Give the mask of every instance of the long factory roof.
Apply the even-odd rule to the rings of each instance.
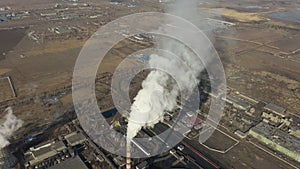
[[[81,159],[81,158],[77,156],[73,158],[62,162],[51,167],[48,169],[88,169],[88,168]]]

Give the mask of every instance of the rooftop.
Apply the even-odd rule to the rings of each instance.
[[[249,103],[241,99],[230,96],[227,96],[226,99],[226,101],[232,104],[236,104],[238,106],[246,110],[247,108],[248,110],[251,106]]]
[[[66,141],[67,141],[70,146],[74,146],[82,143],[86,141],[88,139],[81,133],[73,132],[75,133],[72,133],[68,135],[65,136]]]
[[[80,157],[77,156],[73,158],[62,162],[49,168],[50,169],[88,169],[87,167],[84,163],[80,158]]]
[[[287,109],[284,108],[279,106],[272,103],[268,103],[270,104],[267,104],[264,108],[268,110],[273,112],[274,113],[281,115],[281,116],[285,114],[285,110]]]
[[[245,133],[239,130],[238,130],[234,132],[236,133],[235,134],[242,138],[245,138],[247,135],[247,133]]]
[[[53,28],[53,31],[58,34],[68,33],[72,32],[72,28],[65,26],[61,26]]]
[[[52,157],[56,155],[67,148],[63,142],[61,141],[57,141],[59,142],[50,143],[43,145],[45,144],[41,144],[41,147],[36,147],[36,149],[32,149],[31,158],[29,155],[28,160],[29,160],[31,165],[34,165],[48,158]]]
[[[144,161],[142,162],[136,166],[136,169],[143,169],[147,168],[148,164],[147,161]]]
[[[38,151],[33,151],[34,156],[37,157],[42,155],[46,153],[54,151],[59,152],[65,149],[66,149],[66,148],[65,144],[61,141],[48,145],[50,146],[44,147],[43,148],[36,150]]]
[[[270,125],[263,122],[261,122],[256,126],[251,129],[253,131],[259,134],[288,149],[295,152],[300,153],[300,149],[299,147],[300,143],[300,139],[296,137],[291,135],[288,133],[281,130],[279,130],[275,127]]]

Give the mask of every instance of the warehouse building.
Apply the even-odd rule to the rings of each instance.
[[[241,99],[230,96],[227,96],[225,101],[230,104],[234,106],[233,107],[237,108],[238,109],[246,111],[250,109],[251,107],[251,105],[247,102]]]
[[[277,105],[273,104],[274,103],[270,103],[268,104],[263,108],[283,118],[284,117],[286,116],[286,109]]]
[[[62,162],[51,167],[48,169],[88,169],[88,168],[85,164],[81,159],[79,156],[77,156],[75,157],[70,159]]]
[[[271,148],[284,154],[298,162],[300,162],[300,151],[299,147],[300,143],[300,139],[288,133],[281,130],[279,130],[275,127],[270,125],[263,122],[261,122],[256,126],[249,131],[249,135],[250,135],[259,140],[270,147]]]
[[[71,133],[65,136],[65,140],[67,141],[68,145],[73,147],[79,144],[80,144],[84,143],[87,139],[82,133],[78,132],[74,132],[72,133]]]
[[[28,165],[33,166],[37,165],[47,159],[55,156],[63,152],[67,151],[67,147],[65,145],[62,141],[59,141],[55,142],[50,142],[44,143],[34,147],[30,148],[30,150],[24,154],[28,162]]]

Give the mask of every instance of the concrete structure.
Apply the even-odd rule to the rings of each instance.
[[[144,161],[142,162],[135,167],[137,169],[145,169],[149,166],[148,165],[147,161]]]
[[[263,116],[264,120],[271,121],[276,124],[278,124],[282,121],[280,116],[277,115],[272,113],[263,112],[262,114],[262,118]],[[268,121],[267,123],[269,123]]]
[[[250,130],[249,134],[267,145],[271,148],[284,154],[298,162],[300,162],[300,151],[299,147],[300,143],[300,139],[289,134],[283,131],[282,131],[275,127],[270,125],[263,122],[261,122],[255,127]]]
[[[248,134],[243,132],[239,130],[235,131],[235,134],[241,138],[246,138]]]
[[[9,83],[10,87],[14,97],[17,97],[16,91],[14,85],[13,84],[10,76],[8,76],[7,79]]]
[[[273,104],[274,103],[271,103],[267,104],[264,108],[269,111],[273,113],[282,117],[286,117],[285,116],[286,109],[277,105]]]
[[[236,98],[231,96],[227,96],[225,100],[226,102],[234,106],[235,108],[240,109],[246,111],[250,109],[251,107],[251,105],[247,102],[241,99]]]
[[[51,167],[48,169],[88,169],[88,168],[81,159],[81,158],[77,156],[73,158],[62,162]]]
[[[72,146],[72,147],[77,145],[80,144],[81,144],[87,140],[87,138],[81,133],[73,132],[73,133],[66,135],[65,138],[68,144],[68,145]]]
[[[230,26],[234,26],[237,24],[234,23],[221,20],[214,19],[210,18],[205,18],[206,20],[219,23]]]
[[[116,165],[117,163],[118,168],[120,169],[125,167],[126,166],[126,162],[125,158],[124,158],[120,156],[116,156],[118,157],[114,157],[113,160]]]
[[[56,27],[52,29],[53,32],[57,34],[61,34],[68,33],[72,32],[74,30],[70,27],[64,26],[58,26],[60,27]]]
[[[45,17],[50,16],[54,16],[58,15],[54,12],[50,13],[41,13],[40,16]]]
[[[291,122],[286,118],[282,116],[280,116],[277,114],[267,112],[263,112],[262,115],[263,121],[267,123],[271,124],[275,126],[279,126],[280,124],[283,125],[290,126],[291,124]]]
[[[41,144],[35,147],[31,148],[30,149],[25,155],[31,167],[32,166],[36,165],[42,162],[46,159],[53,157],[66,150],[68,149],[62,141],[57,141],[59,142],[53,142]]]
[[[291,123],[289,127],[290,127],[290,133],[296,137],[300,139],[300,117],[293,115],[289,120],[290,124]]]

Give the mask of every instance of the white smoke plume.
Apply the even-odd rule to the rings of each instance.
[[[7,113],[4,118],[5,118],[5,120],[2,125],[1,123],[0,126],[0,148],[3,148],[9,145],[10,144],[8,140],[13,134],[16,131],[23,125],[23,121],[19,119],[14,115],[11,107],[9,107],[3,112],[6,113]]]
[[[166,51],[169,51],[177,55],[181,60],[177,60],[171,55],[167,55],[159,56],[155,54],[151,55],[149,63],[151,67],[160,67],[165,71],[155,70],[151,71],[142,83],[142,88],[134,99],[131,109],[127,131],[127,141],[132,140],[140,130],[142,127],[153,126],[158,122],[163,120],[164,111],[172,111],[177,104],[177,98],[182,92],[189,93],[196,87],[199,82],[199,74],[204,69],[201,60],[184,45],[174,40],[167,38],[161,38],[156,42],[157,47]],[[189,20],[193,18],[201,19],[202,15],[198,13],[198,7],[199,1],[195,0],[182,0],[180,1],[176,1],[175,3],[168,12],[180,16]],[[179,25],[181,29],[176,29],[162,28],[166,31],[172,31],[176,30],[175,34],[183,34],[188,28],[185,29],[185,25]],[[203,40],[203,44],[196,44],[202,47],[203,55],[209,55],[210,50],[208,48],[205,40]],[[175,76],[173,80],[166,72],[175,72]],[[182,84],[178,88],[178,86],[174,79]],[[182,60],[187,67],[179,66],[183,64],[181,62]],[[168,21],[172,23],[177,21]],[[175,23],[173,24],[177,25],[179,24]]]

